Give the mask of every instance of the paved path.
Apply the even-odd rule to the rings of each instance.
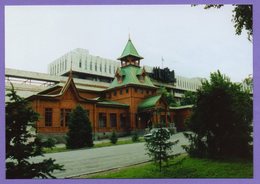
[[[130,144],[99,148],[79,150],[66,152],[55,153],[45,154],[45,157],[50,157],[56,160],[57,163],[64,165],[65,171],[57,171],[53,174],[58,178],[67,178],[80,175],[87,174],[118,168],[132,165],[144,162],[149,161],[149,157],[144,153],[146,153],[144,143],[136,143],[134,144]],[[172,136],[171,139],[174,140],[179,139],[179,144],[173,147],[173,153],[182,153],[186,152],[182,149],[181,145],[188,144],[188,140],[184,137],[182,133],[179,133]]]

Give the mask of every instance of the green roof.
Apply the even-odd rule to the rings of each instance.
[[[119,67],[117,72],[122,76],[122,82],[118,83],[120,82],[116,79],[118,78],[116,76],[113,81],[110,85],[108,89],[114,88],[117,87],[124,86],[129,84],[133,84],[138,85],[149,87],[155,87],[148,76],[147,75],[145,76],[143,81],[141,81],[137,78],[142,74],[143,70],[142,72],[143,69],[139,67],[131,65],[128,66],[120,68]]]
[[[140,59],[142,59],[144,58],[140,56],[134,46],[131,40],[132,39],[129,39],[124,49],[122,54],[121,55],[118,59],[119,60],[120,60],[128,56],[132,56],[136,57]]]
[[[143,110],[155,107],[156,103],[160,100],[161,96],[162,95],[156,95],[158,96],[154,96],[147,98],[139,103],[138,108],[138,110]]]

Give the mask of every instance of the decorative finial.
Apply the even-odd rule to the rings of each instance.
[[[164,65],[164,60],[163,55],[161,59],[162,63],[162,70],[164,66],[163,63]]]
[[[129,35],[129,40],[131,40],[130,36],[130,32],[129,34],[128,37]]]

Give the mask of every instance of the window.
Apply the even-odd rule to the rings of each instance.
[[[146,90],[146,94],[149,94],[149,90]]]
[[[135,127],[138,128],[138,117],[139,119],[137,112],[135,115]]]
[[[67,60],[65,60],[65,71],[67,68]]]
[[[139,92],[138,91],[138,88],[135,88],[135,93]]]
[[[106,94],[107,98],[111,98],[111,94],[109,93]]]
[[[62,126],[68,126],[69,116],[69,115],[71,111],[71,109],[61,109],[60,112],[60,126],[64,127]]]
[[[117,126],[117,114],[115,113],[110,113],[110,127],[112,128],[116,128]]]
[[[128,87],[127,89],[126,87],[126,93],[130,92],[129,91]]]
[[[120,128],[124,128],[126,124],[126,114],[122,113],[120,115]]]
[[[109,65],[109,72],[111,75],[111,65]]]
[[[97,71],[97,63],[95,63],[95,71]]]
[[[45,108],[45,126],[52,126],[52,108]]]
[[[92,72],[92,60],[90,63],[90,69]]]
[[[82,66],[82,62],[80,60],[79,62],[79,68],[83,67]]]
[[[64,113],[64,109],[61,109],[60,112],[60,126],[63,127],[64,125],[65,120]]]
[[[100,62],[100,72],[102,72],[102,64]]]
[[[87,71],[87,59],[86,57],[85,64],[85,68]]]
[[[99,113],[99,128],[106,128],[107,121],[106,114],[107,113]]]
[[[105,63],[104,67],[104,71],[106,74],[107,70],[107,65]]]
[[[115,92],[114,90],[114,96],[118,95],[117,94],[116,90]]]
[[[124,94],[123,93],[123,90],[121,88],[120,90],[120,95]]]

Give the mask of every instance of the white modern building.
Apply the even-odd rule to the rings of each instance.
[[[56,85],[63,85],[67,79],[67,77],[71,69],[77,87],[81,88],[86,87],[90,90],[102,91],[107,88],[114,78],[117,68],[120,67],[120,63],[118,61],[105,58],[98,56],[91,55],[88,50],[79,48],[77,48],[65,54],[59,58],[55,60],[48,65],[48,74],[28,71],[19,70],[7,68],[5,73],[6,79],[6,90],[11,88],[10,81],[12,83],[22,97],[27,97],[33,94],[35,94],[51,86]],[[195,92],[201,85],[201,81],[205,79],[201,78],[189,78],[181,76],[175,75],[176,82],[171,84],[172,83],[164,83],[151,79],[155,86],[164,87],[175,96],[176,99],[180,100],[185,92],[186,91],[190,91]],[[144,66],[147,73],[152,73],[154,67],[148,66]],[[252,93],[252,86],[249,86],[244,83],[242,83],[244,90],[250,90]]]
[[[116,69],[120,67],[120,63],[114,60],[109,59],[98,56],[91,55],[88,50],[80,48],[77,48],[65,54],[52,62],[48,65],[48,72],[50,75],[63,76],[67,76],[71,68],[72,72],[73,70],[73,75],[76,77],[93,80],[96,81],[111,82],[111,81],[114,77]]]
[[[78,78],[87,79],[95,81],[107,82],[111,82],[113,80],[116,69],[121,66],[118,61],[105,58],[98,56],[91,55],[87,49],[77,48],[65,54],[49,64],[48,69],[48,73],[52,75],[61,76],[67,76],[71,68],[72,69],[74,78]],[[175,76],[177,82],[173,85],[169,84],[161,84],[175,94],[176,98],[181,98],[185,90],[186,91],[195,91],[201,86],[201,82],[202,78],[188,78],[180,76]],[[143,66],[148,73],[152,73],[153,67],[149,66]]]

